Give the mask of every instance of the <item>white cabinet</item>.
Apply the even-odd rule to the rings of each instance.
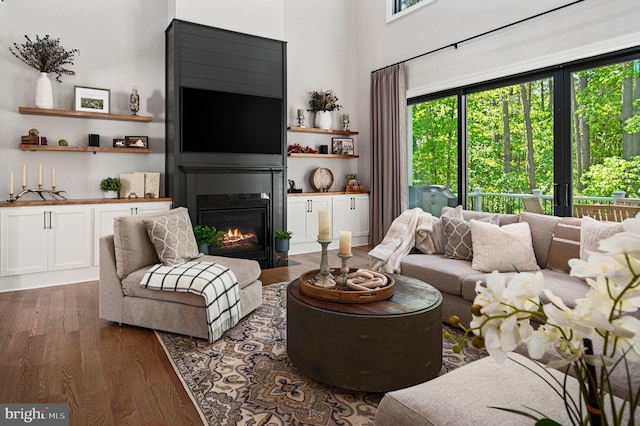
[[[352,232],[352,244],[366,244],[366,241],[362,242],[360,237],[368,237],[369,233],[369,196],[365,194],[350,195],[333,196],[333,239],[339,238],[339,230],[347,230]]]
[[[315,196],[289,196],[287,206],[287,229],[293,232],[290,253],[295,254],[319,251],[321,246],[317,243],[318,229],[318,209],[329,209],[332,213],[332,225],[333,241],[328,249],[338,248],[339,230],[352,231],[352,246],[368,244],[369,226],[369,194],[349,194],[331,195],[327,194]]]
[[[40,207],[23,207],[4,209],[0,214],[0,276],[6,276],[89,267],[91,263],[92,221],[91,208],[87,206],[42,206]]]
[[[99,241],[100,237],[113,233],[113,223],[115,218],[121,216],[126,216],[143,214],[163,211],[167,211],[171,209],[171,202],[167,201],[165,202],[160,201],[156,202],[133,203],[119,204],[108,204],[96,205],[94,209],[94,265],[99,265]]]
[[[311,196],[309,197],[297,196],[295,197],[288,197],[287,210],[287,230],[292,231],[293,235],[290,244],[293,245],[301,243],[308,243],[312,242],[317,244],[318,232],[318,209],[331,209],[331,204],[332,198],[329,196]]]

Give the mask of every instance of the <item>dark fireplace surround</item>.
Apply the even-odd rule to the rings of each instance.
[[[286,229],[286,43],[174,19],[166,31],[166,194],[173,198],[175,206],[187,206],[193,224],[214,225],[218,230],[231,231],[222,250],[214,249],[212,254],[256,259],[264,269],[275,266],[274,231]],[[184,152],[182,140],[182,105],[181,92],[184,87],[271,98],[282,99],[280,147],[282,154],[252,153],[233,153],[233,141],[220,137],[215,128],[207,127],[207,123],[202,123],[202,138],[210,144],[229,144],[231,152]],[[251,117],[242,117],[244,123],[251,127]],[[236,227],[242,236],[242,242],[233,234]]]

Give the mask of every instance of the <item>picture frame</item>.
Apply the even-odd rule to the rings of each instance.
[[[106,89],[78,86],[74,86],[74,103],[75,111],[102,113],[110,113],[110,90]]]
[[[148,148],[148,136],[125,136],[125,147],[130,148]]]
[[[116,148],[125,148],[126,146],[126,139],[122,138],[114,138],[113,141],[113,147]]]
[[[353,138],[332,138],[332,153],[342,155],[354,155],[354,142]]]

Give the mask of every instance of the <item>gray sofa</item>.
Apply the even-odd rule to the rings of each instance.
[[[124,324],[154,329],[207,339],[208,334],[207,320],[203,297],[197,294],[157,290],[142,288],[139,284],[146,271],[154,264],[160,263],[154,247],[149,238],[143,221],[147,218],[161,216],[172,212],[163,212],[145,215],[117,217],[114,222],[114,234],[101,237],[100,246],[99,314],[102,319]],[[258,262],[251,260],[212,256],[202,256],[199,260],[219,263],[228,267],[237,277],[240,288],[240,311],[243,318],[262,304],[262,284],[259,278],[261,272]]]
[[[448,258],[443,254],[424,254],[415,250],[401,260],[401,274],[419,279],[436,287],[443,295],[442,317],[445,322],[452,315],[457,315],[467,324],[471,320],[470,307],[476,295],[475,288],[478,281],[485,281],[490,272],[481,272],[472,268],[472,261]],[[586,282],[565,272],[548,268],[550,247],[556,227],[563,218],[532,213],[510,214],[499,214],[462,210],[462,218],[466,221],[498,217],[500,226],[527,221],[529,225],[535,259],[544,277],[545,288],[549,288],[569,306],[575,306],[575,299],[583,297],[588,289]],[[518,272],[506,272],[507,280]],[[453,209],[445,207],[442,214]],[[580,219],[570,218],[579,224]]]

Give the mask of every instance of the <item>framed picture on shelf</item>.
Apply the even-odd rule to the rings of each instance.
[[[128,148],[148,148],[148,136],[125,136],[125,146]]]
[[[95,88],[78,86],[74,86],[75,111],[106,113],[110,113],[110,89],[105,89]]]
[[[113,147],[118,148],[124,148],[126,145],[126,140],[122,138],[114,138],[113,141]]]
[[[353,138],[332,138],[332,154],[350,155],[354,155],[354,145]]]

